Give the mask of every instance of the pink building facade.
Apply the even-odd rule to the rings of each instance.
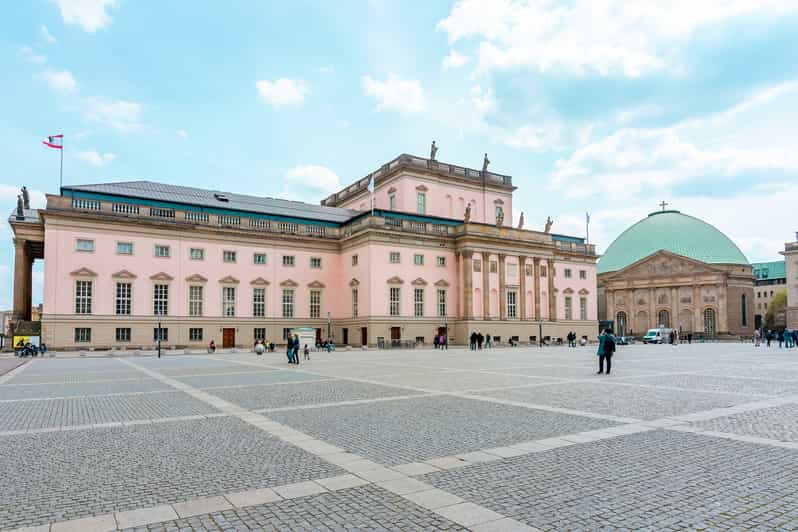
[[[503,342],[562,338],[570,331],[592,338],[597,328],[595,250],[579,238],[509,227],[514,188],[510,177],[403,155],[317,205],[146,182],[133,182],[63,187],[60,195],[49,195],[46,209],[12,223],[21,250],[16,290],[26,290],[27,249],[42,248],[44,261],[44,305],[41,323],[42,338],[52,348],[150,348],[159,337],[163,346],[204,348],[212,339],[219,346],[247,347],[259,339],[279,344],[296,327],[316,327],[319,341],[331,337],[339,346],[431,344],[435,335],[447,332],[451,344],[466,344],[472,331],[490,334]],[[374,211],[368,183],[374,183]]]

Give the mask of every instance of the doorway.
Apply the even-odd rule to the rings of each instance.
[[[342,345],[349,345],[348,330],[348,328],[343,328],[342,331]]]
[[[223,337],[222,348],[230,348],[235,347],[235,328],[223,328]]]
[[[391,338],[392,342],[395,341],[399,341],[401,338],[401,328],[399,327],[391,327],[390,331],[391,335]]]
[[[368,334],[367,327],[362,327],[361,330],[361,345],[364,346],[368,346]]]

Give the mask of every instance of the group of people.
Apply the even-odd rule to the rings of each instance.
[[[783,329],[778,331],[764,329],[761,331],[757,329],[754,333],[754,342],[756,347],[761,346],[761,340],[764,339],[767,347],[771,347],[771,342],[777,341],[780,348],[793,348],[798,347],[798,330]]]
[[[286,354],[288,359],[288,363],[299,365],[299,356],[300,342],[298,334],[289,335],[287,341],[287,350]],[[310,360],[310,351],[308,346],[306,343],[303,348],[304,360]]]
[[[435,334],[433,338],[433,344],[435,349],[448,349],[448,338],[443,334]]]
[[[577,339],[578,337],[576,333],[577,332],[571,331],[567,334],[566,338],[568,342],[568,346],[573,348],[577,347]],[[584,341],[583,344],[584,346]]]
[[[481,332],[475,331],[470,335],[469,341],[470,350],[481,350],[483,347],[483,344],[486,349],[491,348],[492,344],[492,340],[491,335],[483,335]]]

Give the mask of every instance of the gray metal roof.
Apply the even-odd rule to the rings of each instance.
[[[345,222],[360,213],[359,211],[334,207],[329,207],[288,200],[265,197],[251,196],[215,190],[211,190],[146,181],[131,181],[125,182],[66,186],[62,187],[63,191],[70,190],[120,196],[140,199],[161,201],[215,208],[308,219],[341,223]],[[220,201],[215,195],[223,195],[229,201]]]

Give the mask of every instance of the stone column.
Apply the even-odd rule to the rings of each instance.
[[[725,283],[722,283],[717,285],[717,306],[718,310],[716,318],[716,334],[725,333],[729,333],[728,320],[728,301]]]
[[[534,292],[534,316],[536,320],[542,319],[540,290],[540,258],[535,257],[533,260],[533,270]]]
[[[490,319],[490,287],[489,266],[490,268],[489,260],[490,254],[487,252],[483,252],[482,256],[483,294],[483,318],[486,320]]]
[[[548,293],[549,315],[549,321],[557,321],[557,314],[554,280],[554,263],[553,259],[547,259],[547,265]]]
[[[693,289],[694,320],[693,331],[695,333],[700,333],[704,330],[703,326],[702,305],[700,290],[700,286],[694,284]]]
[[[14,293],[13,300],[13,312],[15,319],[28,321],[31,319],[32,265],[33,261],[27,248],[26,240],[14,239],[15,249]]]
[[[518,302],[519,306],[519,312],[518,316],[520,320],[524,320],[527,318],[526,313],[526,268],[525,270],[526,262],[526,257],[522,256],[519,256],[519,281],[520,301]]]
[[[659,322],[658,317],[656,313],[656,292],[654,288],[648,288],[649,313],[649,328],[655,327],[659,327]]]
[[[605,290],[605,298],[606,302],[605,306],[606,310],[606,320],[614,321],[616,319],[615,314],[615,294],[613,290]],[[617,322],[613,325],[616,332],[617,332],[618,326]]]
[[[465,251],[461,254],[463,278],[463,317],[466,319],[473,319],[473,313],[473,252],[469,251]]]
[[[671,311],[670,309],[671,317],[671,327],[678,330],[679,328],[679,308],[678,293],[678,289],[672,286],[671,291]]]
[[[499,289],[498,293],[499,301],[499,314],[501,320],[507,320],[506,301],[506,267],[505,262],[506,254],[499,254],[498,257],[499,281]]]

